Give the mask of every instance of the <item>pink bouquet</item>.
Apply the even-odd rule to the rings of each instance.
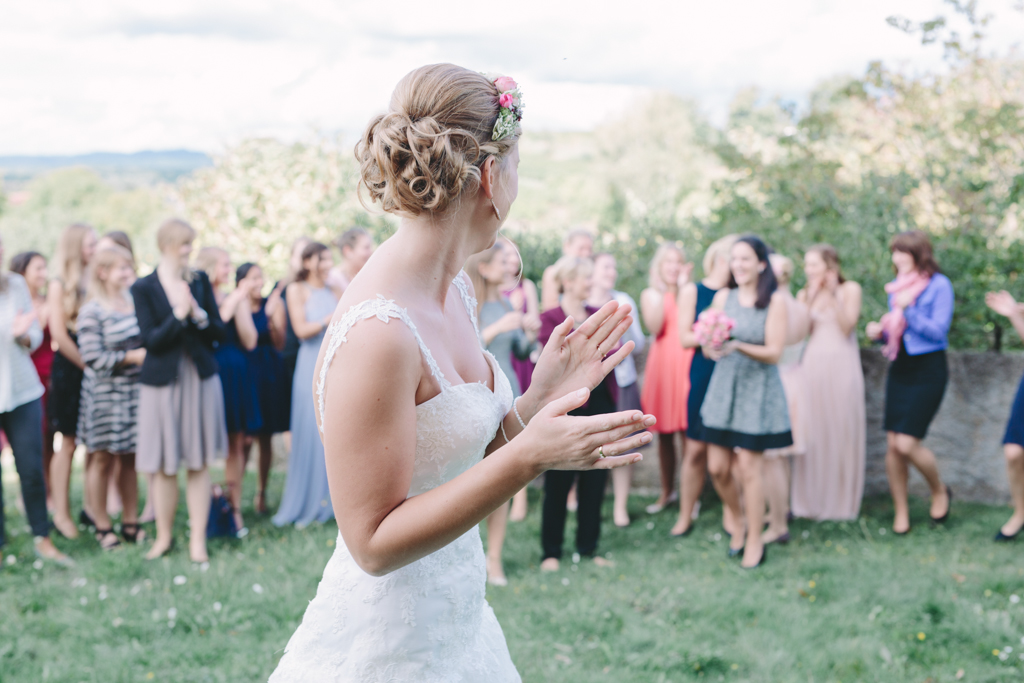
[[[735,322],[720,310],[714,309],[706,309],[699,316],[693,327],[694,333],[698,342],[703,346],[709,346],[716,349],[720,349],[730,339],[732,330],[735,326]]]

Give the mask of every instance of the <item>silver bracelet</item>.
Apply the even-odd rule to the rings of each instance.
[[[517,407],[518,396],[513,402],[512,406],[514,414],[517,419],[523,430],[525,430],[527,426],[520,414]]]

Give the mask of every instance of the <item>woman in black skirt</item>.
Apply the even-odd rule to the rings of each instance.
[[[53,523],[59,533],[68,538],[77,538],[78,530],[71,516],[69,494],[73,455],[75,450],[84,364],[77,345],[77,318],[79,310],[84,302],[89,273],[88,268],[96,248],[97,236],[92,227],[81,224],[73,224],[64,230],[59,243],[55,263],[57,274],[48,286],[47,301],[50,314],[49,327],[53,341],[57,346],[51,372],[51,382],[48,405],[48,416],[52,431],[62,434],[61,448],[53,456],[50,467],[50,481],[53,506]],[[79,520],[91,526],[87,492],[83,496],[83,510]]]
[[[885,429],[887,433],[886,467],[895,509],[893,532],[900,535],[907,533],[910,528],[907,488],[909,464],[913,464],[924,477],[931,491],[930,517],[933,523],[944,523],[949,515],[951,492],[940,478],[934,454],[922,442],[935,415],[940,407],[948,380],[948,370],[945,350],[954,307],[954,296],[951,283],[941,272],[934,258],[931,242],[922,231],[910,231],[895,236],[890,246],[896,279],[886,285],[890,310],[880,321],[868,323],[867,337],[884,344],[884,354],[891,360],[886,389]]]
[[[995,541],[1002,542],[1014,540],[1024,526],[1024,378],[1022,378],[1013,403],[1003,440],[1004,454],[1006,460],[1007,472],[1014,511],[1010,519],[1000,528],[995,537]],[[998,314],[1008,318],[1018,335],[1024,338],[1024,308],[1007,291],[989,292],[986,296],[986,305]]]

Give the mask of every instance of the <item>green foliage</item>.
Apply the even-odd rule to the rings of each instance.
[[[142,263],[153,263],[156,257],[156,246],[153,237],[155,225],[171,211],[164,187],[145,187],[130,189],[115,189],[92,170],[84,168],[67,168],[53,171],[34,179],[27,187],[28,199],[23,204],[8,207],[0,216],[0,234],[4,235],[6,253],[11,256],[20,251],[36,250],[49,255],[54,253],[60,235],[66,226],[74,222],[84,222],[93,226],[100,234],[112,230],[122,230],[131,237],[138,257]]]

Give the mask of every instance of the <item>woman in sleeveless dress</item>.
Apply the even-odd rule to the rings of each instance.
[[[261,295],[265,283],[261,267],[253,263],[243,263],[236,271],[235,277],[238,284],[245,283],[249,290],[248,304],[257,336],[256,346],[248,355],[248,367],[251,383],[256,393],[262,425],[254,432],[246,433],[250,437],[254,437],[258,447],[258,484],[253,506],[257,514],[265,514],[267,510],[265,494],[272,462],[272,435],[289,431],[290,411],[290,401],[285,398],[291,394],[291,378],[287,377],[283,358],[280,349],[284,344],[284,329],[282,317],[278,314],[283,307],[280,297],[272,300]],[[245,449],[244,470],[250,458],[251,442]]]
[[[43,414],[43,474],[47,495],[47,502],[51,499],[49,476],[49,470],[53,454],[53,433],[50,427],[47,412],[52,365],[55,354],[49,330],[49,307],[46,297],[48,274],[46,257],[36,251],[18,253],[11,261],[11,271],[23,277],[28,285],[37,319],[43,334],[42,343],[32,352],[31,357],[44,390],[41,402]]]
[[[690,388],[687,398],[687,420],[686,439],[680,477],[680,515],[670,534],[675,537],[683,537],[690,534],[699,509],[699,500],[707,473],[710,473],[713,485],[723,500],[737,493],[728,491],[736,486],[729,457],[719,462],[709,462],[706,436],[700,412],[715,363],[704,354],[693,332],[693,326],[699,315],[710,306],[717,291],[727,286],[730,280],[730,250],[738,236],[728,235],[713,242],[705,252],[702,264],[705,277],[697,283],[688,283],[681,289],[679,299],[679,337],[682,347],[694,350],[690,371]],[[731,533],[736,531],[739,521],[730,518],[726,507],[723,525]]]
[[[395,235],[380,246],[342,300],[321,351],[313,394],[301,398],[317,410],[339,529],[338,543],[317,591],[270,681],[519,682],[495,614],[485,601],[486,569],[477,524],[544,470],[610,468],[638,460],[633,450],[651,439],[649,433],[632,434],[654,422],[638,412],[591,418],[567,416],[633,347],[628,343],[604,359],[631,321],[627,310],[610,303],[570,335],[571,319],[557,329],[541,355],[530,389],[514,403],[511,388],[495,359],[480,348],[472,287],[460,269],[468,256],[490,247],[517,194],[518,92],[511,78],[491,78],[445,63],[416,69],[398,84],[387,113],[374,118],[357,146],[363,186],[370,198],[403,218]]]
[[[644,410],[657,417],[658,448],[660,471],[661,493],[657,501],[646,509],[649,514],[655,514],[677,501],[676,484],[677,437],[685,449],[687,421],[687,399],[689,391],[689,372],[694,350],[682,347],[679,337],[677,300],[680,288],[688,282],[692,267],[681,248],[673,242],[664,242],[656,251],[650,266],[649,287],[641,292],[640,305],[644,323],[653,337],[647,359],[641,399]]]
[[[861,290],[859,284],[843,279],[837,252],[830,244],[812,246],[805,254],[805,268],[807,287],[798,293],[798,299],[809,307],[810,333],[801,361],[801,381],[804,401],[801,406],[800,425],[803,449],[793,459],[792,490],[792,509],[794,516],[820,520],[849,520],[858,517],[864,488],[866,450],[866,424],[863,374],[856,332],[861,306]]]
[[[1003,437],[1003,448],[1013,509],[1012,515],[997,532],[994,539],[997,542],[1010,542],[1017,538],[1024,527],[1024,377],[1019,382]],[[996,292],[987,292],[986,297],[986,305],[996,313],[1007,318],[1019,336],[1024,339],[1024,306],[1016,301],[1008,291],[1003,290]]]
[[[311,242],[303,249],[301,269],[287,291],[288,309],[294,331],[301,341],[291,388],[292,395],[290,425],[292,443],[285,486],[280,506],[272,521],[277,527],[292,523],[301,528],[315,522],[324,522],[334,517],[325,462],[324,447],[319,436],[313,404],[306,397],[314,378],[314,368],[325,332],[338,303],[339,295],[326,282],[334,262],[330,250],[323,243]]]
[[[63,231],[58,247],[56,260],[57,276],[50,282],[47,293],[47,301],[50,317],[48,326],[57,350],[51,369],[51,382],[48,415],[52,432],[59,432],[62,436],[60,449],[52,457],[50,473],[51,498],[54,506],[53,523],[58,532],[66,538],[72,539],[78,536],[77,526],[71,518],[69,497],[73,455],[77,444],[76,439],[84,364],[77,346],[77,314],[84,301],[89,265],[96,248],[97,236],[91,226],[74,223]],[[92,525],[87,490],[83,495],[83,509],[78,518],[85,524]]]
[[[524,315],[514,308],[501,289],[506,273],[506,260],[511,250],[503,240],[498,240],[493,247],[470,257],[464,266],[478,296],[476,312],[483,345],[489,353],[496,358],[499,366],[509,381],[514,399],[520,397],[522,392],[512,363],[514,359],[528,357],[537,339],[536,331],[528,332],[524,329]],[[504,504],[487,517],[487,563],[488,583],[504,587],[508,582],[503,568],[502,553],[508,518],[508,506]]]
[[[745,503],[746,533],[733,533],[729,548],[730,557],[742,556],[742,567],[750,569],[760,566],[766,557],[762,538],[765,504],[762,480],[762,455],[765,450],[793,445],[785,395],[776,364],[781,356],[786,338],[786,309],[783,297],[776,291],[777,281],[768,261],[768,247],[755,235],[738,239],[731,249],[731,280],[728,287],[715,295],[712,305],[735,322],[731,339],[720,348],[705,347],[703,352],[717,362],[700,412],[709,446],[709,459],[719,461],[736,457]],[[731,495],[722,501],[731,511],[734,519],[741,519],[739,497]]]
[[[535,283],[524,276],[520,254],[514,243],[506,237],[501,239],[508,248],[506,252],[506,273],[502,291],[503,295],[508,298],[513,307],[523,314],[523,331],[539,332],[540,326],[539,294]],[[534,368],[535,351],[525,358],[512,357],[511,361],[521,392],[529,389]],[[528,489],[525,487],[514,495],[508,521],[518,522],[525,519],[528,511]]]
[[[762,536],[764,543],[775,543],[786,544],[790,540],[788,522],[790,515],[791,473],[790,458],[804,453],[804,440],[802,432],[802,419],[805,415],[801,359],[808,331],[809,322],[806,305],[791,294],[790,286],[795,267],[792,260],[778,253],[771,253],[769,261],[778,282],[777,290],[785,304],[787,321],[785,345],[777,366],[784,390],[790,419],[793,444],[782,448],[764,450],[763,479],[767,511],[765,521],[767,525]]]

